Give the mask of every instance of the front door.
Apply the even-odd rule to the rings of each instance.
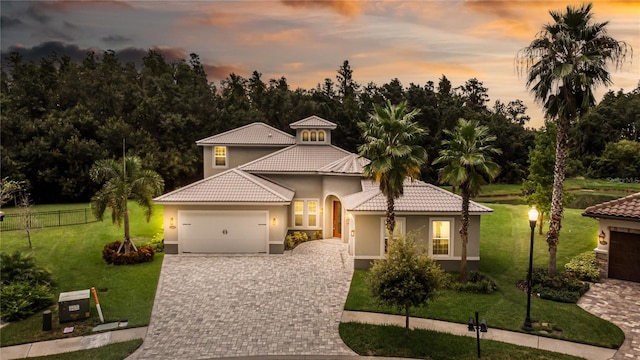
[[[336,238],[340,238],[342,237],[341,233],[342,225],[342,212],[341,205],[340,201],[333,201],[333,237]]]

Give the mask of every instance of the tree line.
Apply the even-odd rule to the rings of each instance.
[[[192,53],[187,61],[169,62],[158,52],[149,51],[143,59],[141,68],[121,63],[112,50],[99,55],[90,52],[80,64],[53,53],[37,61],[25,62],[18,53],[10,53],[2,63],[0,98],[2,110],[0,153],[3,178],[26,182],[33,198],[37,203],[88,201],[99,188],[89,177],[89,169],[97,160],[121,157],[123,138],[127,144],[127,155],[140,157],[147,168],[155,170],[165,180],[165,191],[177,188],[202,177],[202,150],[194,144],[196,140],[259,120],[289,133],[289,123],[315,114],[338,124],[333,137],[334,144],[355,153],[363,141],[357,123],[367,118],[375,105],[407,103],[409,108],[421,110],[414,120],[427,131],[420,145],[426,150],[429,160],[422,170],[422,180],[437,183],[437,169],[427,164],[438,157],[444,130],[452,130],[460,118],[477,121],[497,137],[494,145],[503,153],[494,160],[502,169],[495,181],[506,183],[519,183],[528,177],[529,153],[540,131],[529,127],[527,109],[521,100],[495,101],[491,104],[487,89],[480,80],[473,78],[458,86],[452,84],[444,74],[437,82],[429,81],[423,85],[411,83],[406,87],[396,78],[380,86],[373,83],[362,85],[353,80],[353,70],[347,60],[338,67],[335,79],[326,78],[313,89],[292,88],[285,77],[267,80],[256,70],[248,78],[232,73],[217,85],[209,82],[198,55]],[[586,174],[596,177],[611,176],[612,159],[603,156],[619,156],[613,145],[624,139],[637,145],[640,138],[640,87],[629,93],[609,92],[591,114],[572,124],[569,173]],[[640,177],[640,165],[633,156],[621,177]]]

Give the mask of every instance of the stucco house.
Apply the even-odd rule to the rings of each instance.
[[[640,192],[625,197],[596,205],[586,208],[582,215],[594,218],[599,221],[599,238],[598,245],[595,251],[600,267],[601,276],[605,278],[612,278],[631,281],[640,282]]]
[[[324,238],[338,238],[347,244],[356,268],[367,268],[372,260],[384,257],[388,236],[384,225],[386,202],[377,185],[363,177],[362,170],[368,160],[330,144],[332,132],[337,125],[315,115],[290,124],[295,133],[291,135],[262,123],[254,123],[197,141],[204,151],[204,179],[158,197],[153,201],[164,206],[165,249],[166,253],[258,253],[283,254],[285,236],[292,231],[322,232]],[[396,236],[417,230],[429,253],[446,269],[455,270],[459,268],[461,249],[460,228],[461,197],[433,185],[418,181],[406,182],[403,196],[396,200]],[[469,270],[477,269],[479,260],[480,216],[492,213],[490,208],[472,202],[467,257]]]

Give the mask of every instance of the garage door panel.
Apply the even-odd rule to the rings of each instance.
[[[263,211],[228,211],[224,212],[216,211],[184,211],[179,213],[179,240],[182,245],[182,252],[209,253],[251,253],[266,252],[268,231],[267,223],[268,213]]]
[[[613,232],[612,230],[610,238],[609,263],[609,268],[608,277],[624,280],[640,282],[640,234],[633,233]]]

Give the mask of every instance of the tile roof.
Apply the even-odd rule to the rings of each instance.
[[[187,203],[191,202],[200,203],[289,203],[293,197],[294,191],[260,177],[246,173],[234,168],[199,181],[163,195],[154,199],[155,202],[162,203]]]
[[[618,199],[592,206],[586,208],[582,215],[592,217],[605,217],[629,219],[640,220],[640,192]]]
[[[250,124],[196,141],[197,145],[281,145],[291,145],[295,143],[295,137],[287,133],[263,123],[256,122]]]
[[[462,200],[460,196],[430,184],[417,180],[413,182],[406,181],[404,185],[404,194],[399,198],[395,200],[395,212],[401,212],[456,213],[461,212]],[[364,183],[364,191],[346,196],[342,200],[346,210],[353,211],[386,211],[387,208],[386,197],[380,192],[378,186],[374,187],[369,184]],[[493,213],[492,209],[471,201],[470,204],[470,212],[484,214]]]
[[[349,174],[362,174],[363,167],[370,162],[369,160],[360,156],[356,154],[350,154],[342,158],[324,166],[317,171],[324,173]]]
[[[302,172],[317,173],[318,170],[351,154],[351,153],[332,145],[294,145],[237,167],[243,171],[259,173],[298,173]]]
[[[290,124],[290,128],[294,129],[307,128],[315,128],[336,129],[337,125],[334,123],[314,115],[304,119],[294,122]]]

